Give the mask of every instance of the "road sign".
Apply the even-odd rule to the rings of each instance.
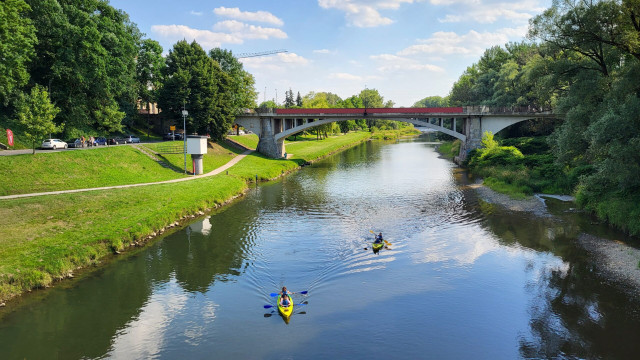
[[[10,146],[14,146],[14,142],[13,135],[12,131],[9,129],[7,129],[7,133],[8,145]]]
[[[170,126],[170,130],[173,131],[175,131],[176,127],[177,126]]]

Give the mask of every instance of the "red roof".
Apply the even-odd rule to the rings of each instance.
[[[297,114],[310,115],[333,114],[363,114],[366,109],[367,114],[395,114],[400,113],[404,114],[409,113],[463,113],[463,107],[435,107],[433,108],[366,108],[368,109],[360,108],[325,108],[303,109],[276,109],[276,114],[283,115],[290,115]]]

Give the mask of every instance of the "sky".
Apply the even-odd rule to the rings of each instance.
[[[275,100],[282,105],[287,89],[304,96],[310,92],[331,92],[345,99],[365,89],[377,89],[385,101],[392,100],[396,106],[410,107],[417,101],[428,96],[446,96],[454,83],[467,67],[477,62],[487,47],[525,40],[529,20],[551,6],[551,0],[273,0],[110,0],[111,5],[126,12],[146,36],[159,42],[166,54],[178,40],[196,41],[206,50],[217,47],[230,50],[236,55],[281,50],[287,51],[267,56],[241,58],[245,69],[255,77],[259,103],[265,100]]]

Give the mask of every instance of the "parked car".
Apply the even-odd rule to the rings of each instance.
[[[66,141],[68,145],[69,148],[79,148],[84,147],[82,143],[81,139],[77,138],[73,139],[71,139]]]
[[[120,137],[113,137],[115,138],[111,138],[107,139],[107,144],[112,145],[124,144],[126,143],[124,138]]]
[[[106,145],[107,143],[107,139],[103,137],[99,137],[95,138],[95,144],[98,145]]]
[[[126,135],[124,138],[125,143],[140,143],[140,138],[134,135]]]
[[[165,140],[182,140],[182,134],[178,133],[174,134],[172,133],[168,133],[163,136],[164,141]]]
[[[68,148],[68,144],[65,142],[59,139],[45,139],[42,144],[41,147],[43,149],[52,149],[54,150],[60,148],[64,148],[64,149]]]

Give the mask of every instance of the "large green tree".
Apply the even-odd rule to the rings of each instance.
[[[141,35],[135,24],[131,23],[127,14],[110,6],[107,0],[26,0],[32,8],[31,17],[38,33],[38,44],[35,49],[38,62],[32,62],[30,69],[32,82],[48,88],[53,102],[61,109],[56,119],[56,123],[65,123],[66,132],[89,131],[96,129],[103,131],[113,131],[120,130],[125,117],[132,119],[135,113],[138,87],[136,83],[136,57],[138,53],[138,45]]]
[[[28,65],[35,52],[34,47],[36,43],[35,29],[29,16],[30,8],[23,0],[5,0],[0,3],[0,107],[4,108],[9,105],[9,101],[16,96],[20,92],[20,88],[26,84],[29,78]]]
[[[218,62],[207,55],[200,45],[195,42],[189,43],[183,40],[175,44],[166,57],[166,65],[164,73],[165,82],[159,94],[158,103],[163,112],[176,119],[182,119],[181,113],[185,106],[189,113],[186,132],[210,133],[212,139],[222,139],[230,128],[233,120],[235,99],[228,89],[233,87],[231,78],[221,68]]]
[[[228,77],[227,84],[223,91],[229,93],[231,96],[234,114],[239,110],[245,108],[255,108],[257,99],[257,93],[255,89],[255,79],[250,73],[244,70],[243,65],[233,54],[231,51],[219,48],[215,48],[209,51],[209,56],[217,62],[222,70]]]
[[[143,39],[140,45],[136,62],[136,71],[138,91],[138,97],[142,107],[149,109],[149,105],[157,101],[157,95],[163,81],[162,72],[165,66],[165,60],[162,54],[163,50],[162,46],[157,41],[150,39]]]
[[[577,193],[579,203],[594,211],[602,218],[635,234],[640,234],[640,144],[640,60],[637,55],[640,1],[575,1],[566,0],[555,2],[552,7],[532,20],[531,37],[541,42],[544,55],[552,60],[541,62],[541,69],[547,69],[546,84],[557,93],[556,111],[564,115],[564,122],[551,138],[551,145],[559,163],[567,168],[576,170],[581,175]]]

